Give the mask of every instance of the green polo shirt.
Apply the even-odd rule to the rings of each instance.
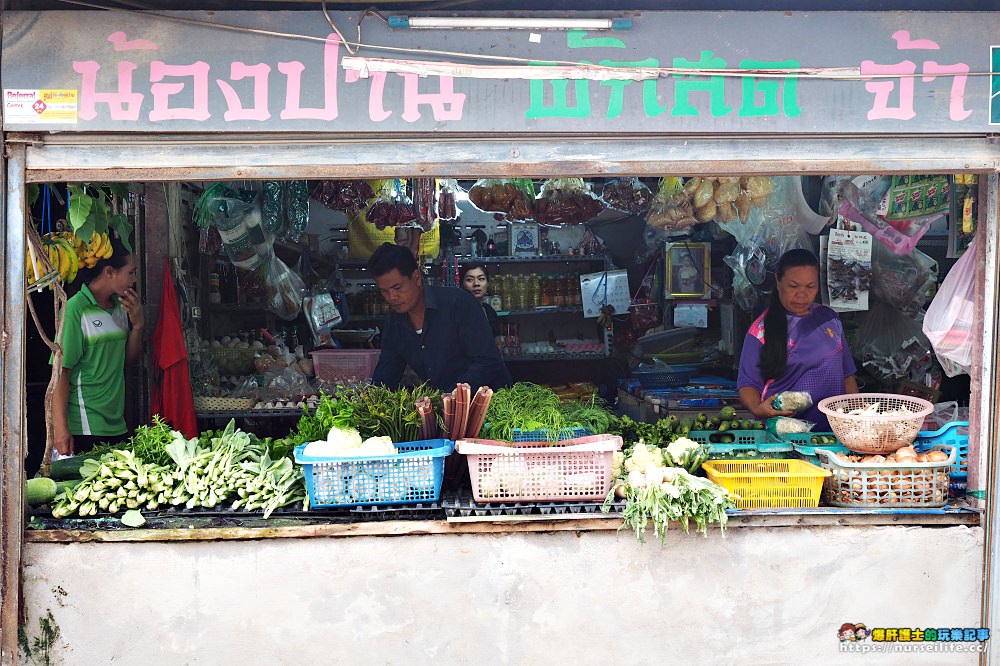
[[[68,300],[64,313],[62,368],[70,373],[70,382],[67,415],[69,431],[74,435],[117,436],[127,432],[127,427],[124,418],[125,387],[124,369],[129,326],[128,317],[124,308],[117,304],[109,311],[99,307],[88,286],[84,285],[79,292]]]

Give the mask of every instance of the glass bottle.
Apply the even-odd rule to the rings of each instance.
[[[493,235],[491,235],[486,245],[485,256],[490,257],[496,256],[497,252],[497,247]]]
[[[533,309],[538,307],[540,303],[540,282],[537,273],[531,273],[530,278],[530,303],[527,304],[527,308]]]
[[[571,275],[570,282],[570,287],[572,295],[572,304],[576,307],[582,307],[582,294],[579,280],[574,280]]]
[[[540,299],[539,301],[541,306],[553,306],[553,300],[551,288],[551,276],[547,275],[542,275],[540,282]]]

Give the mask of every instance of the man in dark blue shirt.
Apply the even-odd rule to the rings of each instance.
[[[393,310],[382,333],[382,351],[372,376],[373,383],[397,387],[407,365],[424,381],[443,391],[452,391],[458,383],[468,383],[474,393],[480,386],[488,386],[494,390],[511,385],[512,378],[500,355],[482,308],[473,296],[464,289],[426,286],[415,258],[408,248],[387,243],[379,247],[368,261],[368,267],[382,295]]]

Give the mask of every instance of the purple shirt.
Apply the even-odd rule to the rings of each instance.
[[[845,378],[855,375],[856,367],[846,344],[841,323],[833,309],[814,303],[809,313],[802,316],[787,314],[788,338],[788,360],[785,374],[778,379],[765,381],[759,368],[760,355],[764,342],[764,313],[751,325],[745,338],[741,356],[737,384],[738,388],[752,387],[760,392],[762,400],[770,399],[784,391],[791,390],[808,392],[812,397],[814,405],[795,416],[814,423],[816,432],[830,431],[828,420],[817,408],[818,402],[825,398],[845,393]]]

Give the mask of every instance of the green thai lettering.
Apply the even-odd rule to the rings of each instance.
[[[572,49],[581,48],[626,48],[626,44],[622,41],[613,37],[587,37],[587,30],[569,30],[567,33],[567,46]]]
[[[526,113],[526,118],[587,118],[591,112],[589,80],[583,79],[573,80],[575,105],[570,105],[568,92],[570,80],[565,79],[554,79],[547,82],[551,84],[552,98],[551,104],[546,104],[545,96],[546,86],[546,80],[531,80],[529,86],[529,98],[530,106]],[[554,63],[533,62],[532,65],[550,65]]]
[[[742,102],[738,115],[743,117],[754,116],[777,116],[783,114],[790,118],[798,116],[801,112],[797,97],[797,77],[792,75],[779,78],[761,78],[746,76],[742,78]],[[800,65],[799,61],[792,60],[771,62],[751,60],[744,60],[739,63],[739,67],[746,70],[763,69],[798,69]],[[762,97],[762,103],[758,106],[757,101],[758,92]]]
[[[630,80],[612,80],[600,82],[602,86],[607,86],[611,89],[606,117],[609,119],[618,117],[623,112],[625,88],[635,82]],[[669,107],[659,104],[657,97],[657,86],[658,78],[642,80],[642,95],[644,112],[647,117],[655,117],[661,115]],[[651,57],[640,61],[622,62],[607,60],[600,61],[601,66],[617,67],[660,68],[659,60]]]
[[[699,110],[689,102],[692,93],[708,93],[710,114],[714,117],[721,117],[726,115],[733,109],[725,103],[725,77],[716,75],[706,76],[699,74],[673,74],[676,80],[674,88],[674,105],[671,116],[699,116]],[[727,62],[719,58],[713,57],[712,51],[701,51],[699,60],[695,61],[679,58],[673,59],[673,67],[679,69],[725,69]]]

